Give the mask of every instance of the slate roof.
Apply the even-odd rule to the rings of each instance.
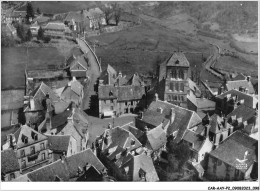
[[[157,111],[152,110],[148,110],[144,112],[143,113],[143,118],[141,119],[139,119],[148,124],[150,124],[156,127],[162,123],[163,123],[163,127],[164,126],[170,121],[166,118],[164,117],[166,116]]]
[[[76,22],[80,22],[84,21],[84,15],[79,12],[69,12],[64,20],[64,21],[68,21],[68,22],[72,20],[72,19]]]
[[[106,138],[109,134],[111,137],[111,143],[107,145],[105,139],[103,141],[102,147],[102,151],[106,152],[108,150],[115,147],[120,147],[124,149],[127,147],[129,147],[131,151],[132,150],[136,148],[141,147],[142,145],[136,137],[130,132],[120,127],[116,127],[105,131],[103,135],[104,138]],[[132,140],[136,143],[133,145],[131,145],[131,140]]]
[[[35,142],[39,142],[47,139],[47,136],[44,135],[36,131],[30,127],[26,126],[28,125],[24,125],[20,127],[21,128],[17,130],[14,134],[16,140],[17,148],[19,148],[23,147],[27,145],[34,144]],[[28,139],[28,142],[26,143],[22,142],[23,135],[24,137],[25,135]],[[39,139],[35,140],[32,138],[32,134],[37,134],[38,138]]]
[[[167,140],[165,131],[160,127],[158,127],[153,129],[149,131],[148,131],[147,135],[147,139],[152,150],[155,151],[156,151],[161,148],[166,144]]]
[[[71,70],[72,70],[75,65],[77,64],[81,65],[81,68],[85,70],[87,70],[89,67],[88,55],[87,54],[84,54],[74,57],[73,56],[68,59],[67,61],[67,65],[69,65]]]
[[[21,170],[20,169],[20,168],[16,154],[13,149],[9,149],[1,151],[1,173],[6,174],[13,172]]]
[[[52,117],[51,120],[52,129],[54,129],[66,123],[67,123],[67,119],[70,115],[71,117],[72,111],[70,110],[65,110],[65,111],[59,114]]]
[[[143,86],[144,84],[144,83],[138,74],[133,74],[131,78],[128,80],[127,84],[130,85],[139,86]]]
[[[167,62],[167,66],[178,66],[189,67],[190,65],[186,57],[183,53],[179,52],[174,52],[176,53],[173,53]]]
[[[209,131],[216,134],[224,131],[226,131],[232,126],[227,123],[227,127],[225,129],[224,125],[224,121],[223,118],[222,118],[218,115],[217,114],[213,114],[211,117],[210,124],[209,122],[210,127]]]
[[[253,108],[254,103],[257,99],[252,96],[239,91],[234,89],[231,90],[226,92],[220,95],[216,96],[217,98],[222,99],[223,99],[229,94],[232,96],[230,97],[235,97],[237,94],[238,98],[238,101],[243,100],[244,100],[244,105],[249,106],[247,107],[251,107]]]
[[[170,119],[171,109],[172,108],[174,109],[175,113],[175,118],[172,124],[170,124],[167,130],[167,135],[171,135],[173,132],[178,131],[175,141],[178,142],[181,140],[186,130],[187,129],[200,123],[201,122],[201,118],[194,112],[192,111],[164,101],[159,100],[157,101],[153,101],[150,105],[148,109],[149,110],[157,111],[158,108],[162,108],[163,110],[163,116],[164,114],[167,119]]]
[[[119,86],[118,89],[118,101],[120,101],[135,100],[142,99],[143,95],[145,95],[145,89],[144,87],[136,86]]]
[[[115,84],[119,86],[126,85],[128,81],[127,80],[125,76],[122,76],[118,75],[118,76],[115,80]]]
[[[238,118],[242,117],[242,121],[246,121],[253,117],[255,115],[256,111],[255,109],[248,107],[243,104],[241,105],[240,105],[225,117],[229,118],[228,119],[232,117],[230,116],[236,116],[236,118]]]
[[[116,81],[117,73],[115,69],[110,65],[108,63],[107,68],[107,69],[102,72],[100,76],[100,79],[103,80],[103,84],[106,85],[114,85],[114,84]]]
[[[54,162],[48,165],[42,167],[34,171],[28,173],[27,175],[30,180],[40,182],[40,181],[49,182],[54,181],[57,176],[64,181],[68,181],[73,178],[77,176],[79,166],[82,170],[87,163],[92,165],[93,166],[100,172],[105,168],[103,164],[100,161],[93,153],[90,149],[88,149],[83,151],[69,157],[65,158],[65,161],[63,162],[60,160]]]
[[[235,89],[239,90],[239,86],[240,88],[241,86],[246,88],[248,89],[248,93],[250,94],[254,94],[255,93],[254,88],[250,80],[249,82],[246,80],[238,80],[236,81],[227,81],[226,84],[227,91],[234,89]]]
[[[69,135],[47,135],[48,139],[48,141],[49,149],[55,152],[67,152],[68,149],[71,136]]]
[[[50,22],[43,28],[46,30],[56,30],[65,31],[65,24],[64,23],[60,23]]]
[[[116,87],[112,85],[100,85],[98,88],[98,95],[99,99],[114,99],[118,97],[118,91],[117,87]]]
[[[191,148],[197,151],[198,152],[201,148],[202,147],[204,142],[205,142],[205,137],[190,130],[186,130],[185,134],[184,135],[183,140],[184,140],[190,143],[194,144],[195,145]]]
[[[135,100],[142,99],[142,97],[145,93],[145,91],[144,87],[136,86],[116,86],[116,87],[112,85],[100,85],[98,89],[98,93],[99,99],[113,99],[118,98],[118,101],[122,101]]]
[[[215,105],[217,104],[213,101],[205,98],[196,98],[197,105],[198,109],[205,110],[209,110],[207,109],[214,110],[215,110]]]
[[[159,181],[159,178],[156,171],[151,158],[145,154],[141,154],[132,157],[132,160],[125,164],[124,167],[128,165],[129,165],[129,172],[131,172],[131,176],[133,177],[133,181],[138,181],[140,180],[139,173],[140,168],[145,171],[146,175],[145,174],[146,180],[146,181],[151,182]]]
[[[238,74],[238,75],[233,78],[232,77],[232,81],[245,80],[246,80],[246,76],[245,76],[241,73]]]
[[[243,172],[246,172],[254,162],[257,159],[258,141],[241,132],[242,131],[236,131],[233,133],[226,139],[220,144],[218,148],[210,152],[209,154],[226,163],[232,166],[237,169],[238,165],[241,164],[238,160],[243,160],[246,152],[247,152],[247,156],[244,158],[248,159],[245,162],[247,166],[247,168],[238,169],[239,170]]]
[[[139,140],[140,140],[140,139],[144,134],[144,132],[138,129],[130,124],[127,124],[120,127],[130,132]]]

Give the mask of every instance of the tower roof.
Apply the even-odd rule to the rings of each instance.
[[[176,66],[185,67],[189,67],[190,65],[186,57],[183,53],[179,52],[175,52],[177,53],[173,53],[170,58],[167,62],[167,66]]]

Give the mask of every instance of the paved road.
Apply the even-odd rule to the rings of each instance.
[[[93,96],[96,96],[96,91],[95,93],[94,87],[97,81],[97,78],[100,76],[101,72],[101,67],[96,55],[95,54],[87,43],[87,42],[82,39],[78,39],[78,37],[76,40],[79,46],[83,52],[87,53],[90,65],[90,69],[88,72],[89,76],[89,80],[88,84],[84,86],[84,96],[82,104],[82,109],[85,110],[89,109],[91,103],[90,103]]]

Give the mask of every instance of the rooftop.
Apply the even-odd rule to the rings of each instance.
[[[13,149],[9,149],[1,151],[1,173],[5,174],[13,172],[21,170],[20,169],[20,168],[16,154]]]
[[[65,24],[63,23],[50,22],[43,28],[46,30],[54,30],[65,31]]]
[[[148,110],[144,112],[143,113],[143,118],[141,120],[146,123],[150,124],[156,127],[159,126],[162,122],[164,127],[169,121],[169,120],[164,117],[166,116],[157,111],[152,110]]]
[[[220,144],[218,148],[210,152],[209,154],[230,165],[239,170],[243,172],[247,171],[257,158],[258,146],[258,141],[241,132],[242,131],[236,131],[232,134]],[[239,169],[238,167],[241,166],[241,161],[242,161],[246,164],[246,168]]]
[[[55,152],[67,152],[68,149],[71,136],[69,135],[47,135],[48,139],[48,141],[49,149]]]
[[[176,53],[173,53],[167,62],[167,66],[176,66],[189,67],[190,65],[186,57],[183,53],[179,52],[174,52]]]
[[[205,137],[190,130],[187,130],[185,133],[184,138],[183,136],[183,140],[187,141],[188,142],[193,144],[193,147],[192,148],[197,151],[199,151],[203,145],[204,141],[205,141]]]
[[[241,87],[243,87],[248,89],[248,93],[250,94],[254,94],[255,93],[254,88],[251,82],[252,81],[242,80],[238,80],[236,81],[228,81],[226,82],[226,86],[228,91],[234,89],[240,90],[238,89]]]
[[[158,127],[153,129],[149,131],[148,130],[147,137],[148,141],[150,146],[153,151],[156,151],[161,148],[166,144],[167,140],[165,131],[160,127]]]

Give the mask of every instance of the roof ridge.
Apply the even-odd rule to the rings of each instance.
[[[167,102],[168,101],[156,100],[162,102],[162,103],[166,103],[167,104],[172,105],[181,109],[183,109],[190,112],[195,112],[193,111],[188,109],[174,104]]]

